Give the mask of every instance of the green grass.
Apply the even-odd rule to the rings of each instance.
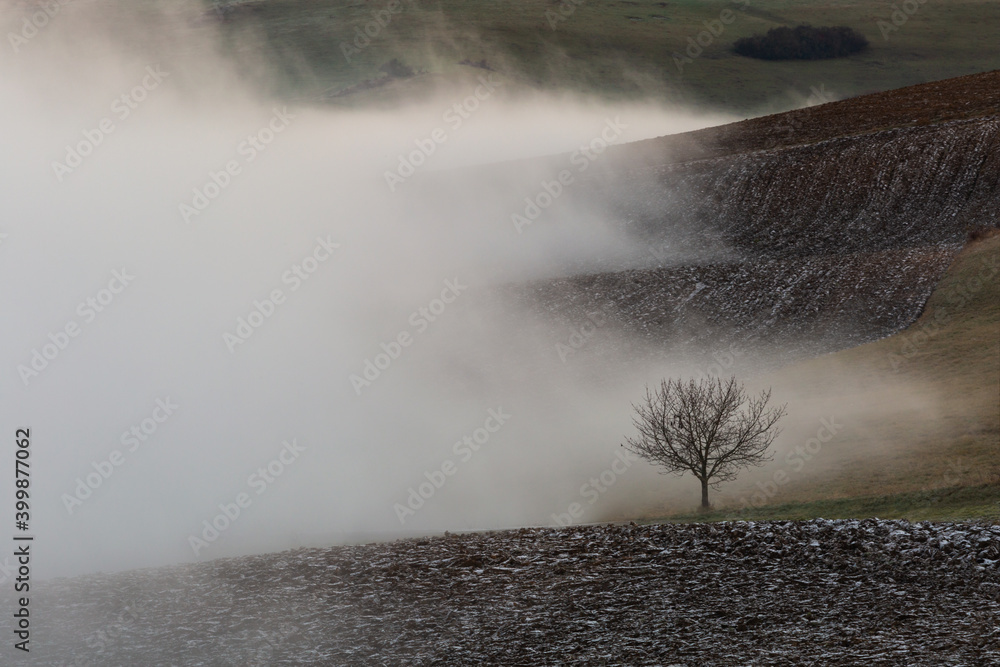
[[[981,520],[995,523],[1000,522],[1000,485],[983,485],[974,487],[952,487],[930,491],[878,496],[870,496],[785,504],[748,509],[741,511],[732,509],[667,516],[663,521],[676,522],[789,520],[865,518],[902,519],[913,521],[942,521]]]
[[[995,29],[1000,22],[1000,3],[986,0],[928,0],[886,41],[876,21],[890,21],[896,3],[881,0],[834,3],[817,1],[751,0],[744,12],[742,2],[720,1],[586,0],[553,29],[546,18],[546,11],[559,12],[558,0],[523,0],[501,3],[482,0],[430,0],[410,3],[403,0],[402,8],[348,64],[341,50],[386,2],[349,0],[268,0],[255,3],[254,19],[243,18],[224,25],[228,35],[247,37],[245,27],[258,26],[255,47],[268,53],[276,74],[276,87],[286,93],[305,94],[345,87],[380,75],[378,68],[393,57],[432,74],[449,76],[465,69],[458,61],[484,59],[516,84],[526,88],[586,92],[613,98],[652,96],[734,112],[753,113],[799,106],[815,89],[838,98],[1000,68]],[[868,36],[870,49],[851,57],[831,60],[769,62],[738,56],[731,49],[735,40],[781,25],[793,26],[804,22],[817,26],[847,25]],[[674,61],[706,27],[705,22],[717,21],[727,9],[734,18],[718,37],[706,32],[702,53],[679,69]]]

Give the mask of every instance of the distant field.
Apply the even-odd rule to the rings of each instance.
[[[650,93],[678,101],[747,113],[782,110],[811,101],[822,101],[1000,68],[1000,52],[996,48],[996,26],[1000,24],[1000,2],[981,0],[928,0],[911,15],[892,13],[903,4],[885,1],[835,3],[781,0],[640,0],[561,2],[557,0],[523,0],[501,3],[478,0],[402,1],[393,15],[384,12],[390,2],[345,0],[247,0],[219,21],[228,35],[246,35],[245,27],[260,26],[260,31],[240,48],[266,49],[280,74],[275,85],[286,93],[316,95],[380,77],[379,67],[395,57],[428,75],[451,76],[459,70],[477,71],[458,63],[482,61],[524,87],[592,92],[611,97],[633,97]],[[767,62],[735,55],[731,46],[739,38],[801,23],[850,26],[868,37],[871,48],[855,56],[833,60]],[[370,23],[370,43],[356,36]],[[374,12],[382,12],[383,26],[374,22]],[[357,50],[345,57],[343,44]]]
[[[960,255],[931,296],[920,319],[909,328],[885,339],[794,365],[769,379],[777,387],[795,387],[813,400],[835,404],[842,395],[853,393],[856,401],[870,403],[874,417],[857,418],[816,457],[825,464],[813,474],[795,478],[759,507],[741,512],[733,497],[749,497],[754,488],[731,492],[728,503],[710,515],[683,515],[674,519],[787,519],[857,517],[907,518],[911,520],[981,518],[1000,521],[1000,232],[969,245]],[[930,407],[921,409],[906,400],[911,391],[933,399]]]

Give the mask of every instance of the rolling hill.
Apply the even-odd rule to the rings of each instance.
[[[342,0],[247,0],[216,4],[201,15],[185,17],[199,31],[220,26],[232,52],[247,65],[246,71],[284,94],[361,105],[393,96],[394,87],[409,97],[416,90],[483,64],[524,89],[572,91],[618,98],[657,96],[676,102],[750,114],[797,107],[808,98],[835,99],[1000,68],[1000,53],[979,47],[994,42],[1000,6],[987,0],[926,0],[913,13],[896,15],[898,4],[887,0],[841,3],[722,0],[611,0],[579,2],[548,0],[526,0],[502,5],[478,0],[402,0],[389,11],[389,2]],[[872,46],[848,59],[766,62],[735,55],[733,42],[778,26],[850,26],[865,35]],[[381,68],[395,58],[417,71],[416,81],[395,79],[375,91],[359,84],[387,78]],[[243,54],[266,53],[268,76],[257,70],[259,59],[246,60]],[[346,98],[335,94],[350,89],[357,93]]]
[[[983,486],[944,512],[948,516],[997,516],[997,456],[1000,451],[1000,319],[996,269],[1000,239],[991,233],[1000,223],[1000,75],[994,72],[867,96],[765,118],[612,148],[601,172],[558,204],[597,210],[654,251],[645,259],[654,266],[542,280],[509,287],[509,296],[550,323],[553,338],[592,313],[603,312],[620,358],[651,359],[681,354],[711,363],[712,353],[737,347],[754,379],[800,401],[852,413],[852,429],[837,438],[809,470],[766,498],[766,506],[912,493],[892,516],[936,516],[925,494],[946,487]],[[752,475],[723,494],[721,516],[731,516],[761,481]],[[575,363],[602,367],[609,349],[593,343],[577,353]],[[778,516],[828,516],[830,504],[786,509]],[[723,247],[722,258],[698,256],[709,246]],[[670,505],[643,511],[654,516],[679,509]],[[836,516],[860,511],[857,503],[846,503]],[[765,474],[781,469],[782,451]],[[868,513],[895,501],[871,504]],[[769,517],[767,507],[752,515]]]

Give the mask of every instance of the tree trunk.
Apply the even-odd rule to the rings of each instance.
[[[710,508],[710,505],[708,499],[708,480],[706,479],[701,480],[702,488],[702,500],[701,507],[706,510]]]

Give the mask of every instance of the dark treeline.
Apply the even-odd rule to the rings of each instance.
[[[780,27],[769,30],[766,35],[758,35],[737,40],[734,47],[737,54],[745,56],[769,60],[804,59],[808,60],[839,57],[854,54],[868,47],[868,40],[859,33],[848,27],[814,27],[803,25],[794,28]]]

